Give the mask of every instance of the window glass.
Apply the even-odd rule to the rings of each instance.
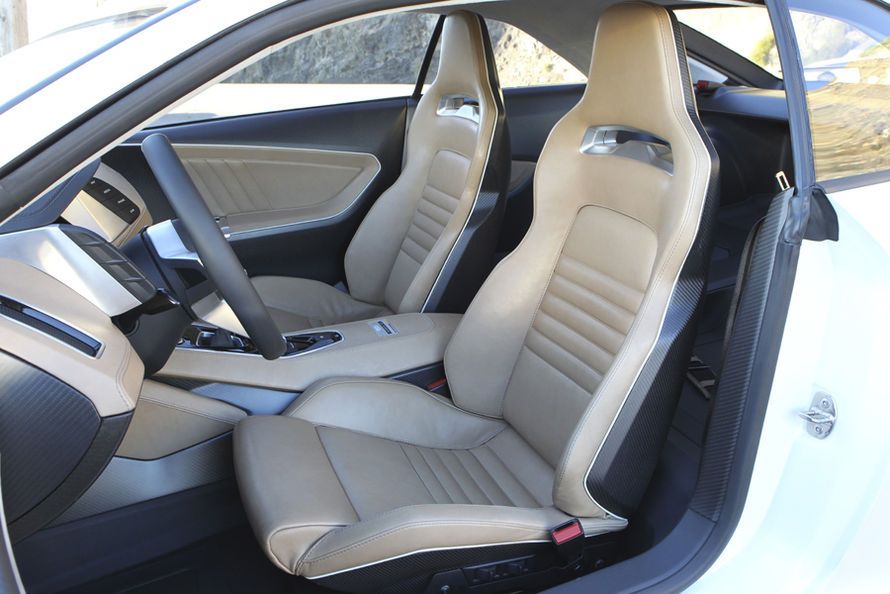
[[[794,0],[789,3],[792,8],[792,19],[800,50],[807,88],[817,179],[826,180],[890,169],[890,15],[886,8],[876,3],[852,0],[837,4],[819,3],[818,7],[831,9],[831,14],[814,11],[811,3]]]
[[[781,71],[773,32],[766,7],[716,7],[714,8],[678,9],[675,13],[679,21],[701,33],[761,67],[775,76],[781,77]]]
[[[689,56],[687,60],[690,72],[690,75],[693,81],[703,81],[701,80],[723,83],[729,80],[727,76],[711,67]]]
[[[438,16],[415,13],[399,13],[372,17],[318,31],[288,43],[242,69],[178,106],[153,125],[161,125],[185,121],[362,101],[382,98],[408,96],[413,90],[424,54]]]
[[[492,20],[486,20],[488,27],[501,86],[505,88],[585,83],[587,79],[585,74],[555,52],[533,37],[512,25]]]

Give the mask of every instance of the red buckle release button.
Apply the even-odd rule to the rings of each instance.
[[[434,381],[427,385],[427,390],[432,391],[442,387],[447,383],[447,378],[442,378]]]
[[[575,539],[583,536],[584,532],[579,520],[577,519],[573,519],[566,523],[557,527],[550,532],[551,539],[554,545],[558,547],[563,545]]]

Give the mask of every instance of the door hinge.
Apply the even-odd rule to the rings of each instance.
[[[823,439],[831,433],[837,418],[837,412],[835,404],[831,396],[825,393],[817,393],[812,401],[810,409],[798,413],[799,416],[807,422],[807,430],[810,435],[819,439]]]

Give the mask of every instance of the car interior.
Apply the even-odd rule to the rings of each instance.
[[[731,390],[746,374],[722,374],[751,324],[761,275],[769,273],[794,171],[783,81],[678,20],[687,3],[507,0],[420,8],[435,21],[412,95],[144,126],[0,224],[0,439],[3,509],[18,569],[28,592],[535,592],[630,565],[671,537],[692,508],[704,516],[726,474],[722,412],[741,405]],[[535,36],[587,75],[584,83],[502,88],[489,26],[504,22]]]

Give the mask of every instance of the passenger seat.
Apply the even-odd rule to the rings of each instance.
[[[446,17],[442,33],[440,62],[435,79],[418,104],[407,134],[405,167],[396,182],[377,200],[361,224],[347,250],[344,261],[348,293],[321,282],[302,278],[265,276],[253,278],[254,285],[281,330],[287,332],[398,313],[425,311],[463,311],[490,271],[505,200],[511,158],[503,102],[487,30],[481,17],[461,10]]]

